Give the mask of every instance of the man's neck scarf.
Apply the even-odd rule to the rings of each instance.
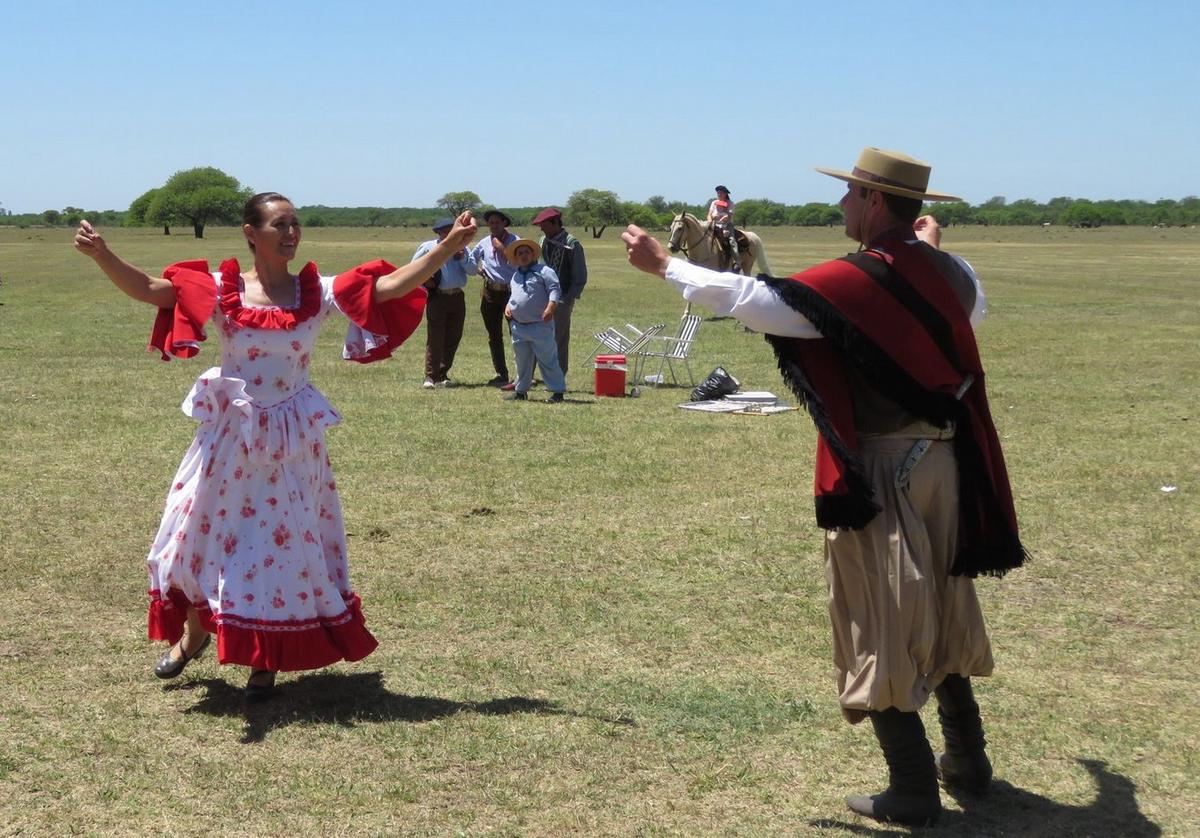
[[[831,261],[785,279],[762,277],[788,305],[808,319],[823,337],[808,341],[768,335],[784,378],[811,415],[819,432],[814,491],[818,525],[827,529],[862,529],[881,511],[859,454],[847,368],[852,367],[873,387],[913,415],[939,427],[957,424],[954,441],[959,477],[959,515],[958,548],[950,573],[974,577],[980,574],[1000,576],[1025,562],[1026,554],[1020,542],[1007,472],[985,393],[984,375],[968,313],[920,244],[891,238],[876,248]],[[972,379],[961,399],[956,396],[968,378]]]

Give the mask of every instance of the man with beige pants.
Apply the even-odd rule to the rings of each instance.
[[[868,147],[851,172],[817,169],[849,184],[841,203],[848,235],[864,249],[784,279],[718,273],[669,257],[658,242],[633,225],[623,234],[632,265],[665,278],[689,301],[737,318],[768,338],[786,382],[806,407],[818,429],[815,484],[816,522],[827,531],[825,550],[834,657],[842,712],[852,724],[870,718],[889,768],[890,786],[879,795],[847,797],[850,809],[883,821],[920,825],[934,822],[941,811],[938,776],[949,789],[982,794],[992,779],[979,711],[968,679],[992,673],[991,650],[972,579],[980,574],[1000,576],[1025,561],[1003,458],[989,411],[973,328],[985,311],[982,289],[967,262],[939,250],[941,230],[933,216],[919,216],[923,202],[960,200],[927,190],[930,166],[903,154]],[[946,750],[935,761],[918,712],[932,693],[937,697]]]

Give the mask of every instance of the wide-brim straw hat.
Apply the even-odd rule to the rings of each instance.
[[[504,250],[506,259],[511,263],[516,263],[515,255],[518,248],[525,246],[530,247],[534,254],[534,261],[539,260],[541,255],[541,247],[537,242],[524,238],[519,238],[506,246]]]
[[[931,168],[929,164],[899,152],[869,147],[863,149],[852,172],[816,167],[816,171],[847,182],[857,184],[874,190],[930,202],[956,202],[964,200],[956,196],[928,191],[928,184]]]

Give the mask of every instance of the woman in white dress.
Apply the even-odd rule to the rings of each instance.
[[[150,585],[149,637],[172,643],[154,669],[160,678],[174,678],[216,638],[219,662],[251,667],[245,695],[255,701],[272,695],[276,672],[316,669],[341,660],[360,660],[378,645],[366,628],[358,596],[350,585],[342,511],[324,443],[324,430],[340,422],[340,415],[308,381],[309,356],[325,316],[340,310],[350,321],[343,357],[365,363],[386,358],[420,323],[426,297],[421,284],[473,237],[477,226],[469,212],[461,214],[447,237],[422,258],[397,268],[380,259],[335,276],[321,276],[312,262],[293,275],[290,268],[302,236],[293,203],[279,193],[259,193],[245,205],[242,229],[253,255],[253,268],[244,272],[232,258],[211,274],[206,262],[177,263],[156,278],[119,258],[87,220],[80,223],[74,242],[126,295],[159,308],[150,344],[166,359],[197,355],[210,318],[222,334],[220,366],[204,371],[183,403],[183,412],[200,424],[171,486],[159,530],[147,559]]]

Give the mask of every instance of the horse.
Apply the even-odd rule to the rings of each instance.
[[[673,253],[682,252],[689,262],[716,270],[728,270],[728,264],[724,249],[715,236],[711,222],[701,220],[686,211],[675,216],[670,226],[668,249]],[[753,275],[752,270],[756,263],[761,273],[772,273],[761,239],[756,233],[740,230],[751,247],[738,253],[742,274]]]

